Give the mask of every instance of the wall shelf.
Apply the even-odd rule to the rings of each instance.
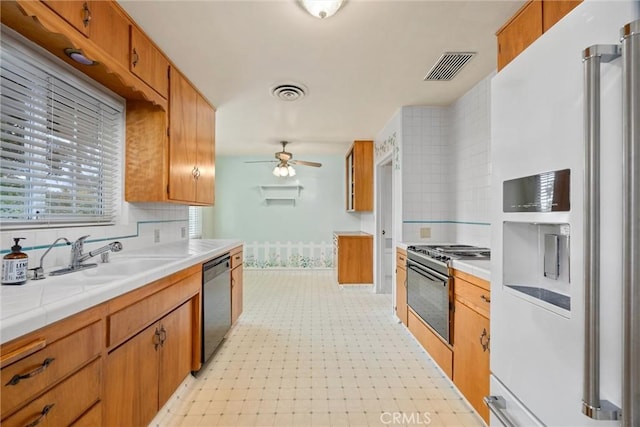
[[[266,201],[267,205],[274,202],[292,203],[295,207],[295,200],[300,196],[300,192],[303,187],[298,184],[271,184],[258,185],[263,199]]]

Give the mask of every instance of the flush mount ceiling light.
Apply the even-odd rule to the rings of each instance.
[[[315,17],[322,19],[330,17],[336,13],[340,8],[345,0],[300,0],[300,3],[308,13]]]

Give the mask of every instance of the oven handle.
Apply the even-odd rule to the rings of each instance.
[[[420,264],[407,259],[407,268],[412,269],[418,273],[428,277],[435,280],[433,281],[448,281],[448,276],[443,275],[433,270],[426,268]]]

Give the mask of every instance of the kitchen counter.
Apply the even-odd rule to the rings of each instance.
[[[109,264],[99,264],[94,268],[59,276],[48,276],[43,280],[29,280],[26,284],[14,286],[8,285],[0,286],[0,343],[4,343],[18,337],[121,295],[193,265],[202,263],[244,243],[238,240],[217,240],[204,239],[182,241],[161,245],[157,245],[127,252],[126,246],[121,252],[112,255]],[[46,273],[57,269],[53,267],[45,270]]]
[[[372,234],[361,231],[333,231],[334,235],[341,236],[372,236]]]

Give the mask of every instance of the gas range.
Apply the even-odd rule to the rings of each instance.
[[[490,250],[489,248],[458,244],[450,244],[442,245],[424,245],[408,246],[408,258],[418,261],[426,259],[438,261],[448,266],[451,260],[490,260]]]

